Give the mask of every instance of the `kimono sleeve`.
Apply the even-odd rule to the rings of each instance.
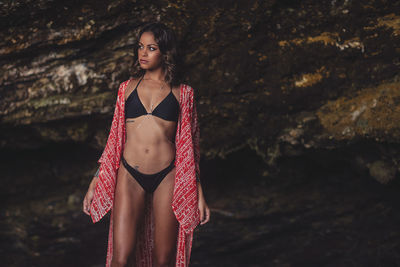
[[[200,131],[197,113],[197,106],[193,95],[192,122],[192,128],[191,126],[194,155],[195,165],[196,179],[199,183],[200,181],[200,143]]]
[[[111,125],[105,148],[101,156],[98,161],[100,164],[105,161],[106,156],[107,158],[107,153],[114,152],[115,152],[116,146],[115,142],[116,136],[116,129],[118,129],[120,108],[121,89],[123,85],[121,82],[120,88],[119,86],[115,107],[114,112],[114,113]]]

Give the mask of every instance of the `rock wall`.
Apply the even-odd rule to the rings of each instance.
[[[345,149],[346,158],[362,168],[367,168],[372,176],[383,182],[391,180],[399,173],[400,107],[400,2],[387,0],[341,1],[292,0],[208,1],[185,0],[167,1],[55,1],[47,0],[31,1],[1,1],[0,62],[0,147],[26,149],[54,142],[70,142],[85,143],[102,150],[107,136],[119,84],[130,77],[135,39],[138,30],[145,21],[162,20],[178,33],[187,66],[186,82],[195,88],[200,117],[203,155],[207,157],[224,156],[247,146],[255,150],[273,168],[279,158],[320,150]],[[392,170],[382,174],[382,170]]]

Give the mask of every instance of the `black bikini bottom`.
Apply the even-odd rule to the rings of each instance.
[[[133,177],[142,187],[145,191],[149,193],[153,193],[156,189],[158,186],[166,176],[174,167],[174,163],[175,159],[171,162],[169,166],[158,172],[153,174],[144,174],[138,171],[129,165],[126,161],[123,156],[121,156],[121,160],[124,166],[127,170]]]

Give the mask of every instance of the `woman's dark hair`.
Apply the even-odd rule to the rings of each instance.
[[[165,80],[168,84],[175,85],[179,85],[180,75],[180,70],[181,60],[178,54],[178,46],[176,37],[173,31],[168,27],[164,24],[159,22],[152,22],[144,25],[140,31],[137,38],[138,43],[141,37],[144,32],[151,32],[154,36],[154,38],[159,47],[160,51],[163,56],[163,66],[166,73]],[[145,74],[145,70],[141,69],[138,59],[138,44],[136,44],[134,51],[134,55],[133,76],[137,78]]]

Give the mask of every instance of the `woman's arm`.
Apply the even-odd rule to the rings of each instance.
[[[114,112],[108,136],[105,147],[98,161],[98,163],[102,163],[107,156],[106,153],[112,151],[116,151],[116,144],[115,140],[117,140],[118,136],[114,136],[117,134],[116,133],[115,129],[118,129],[119,125],[120,117],[120,104],[124,97],[124,92],[123,87],[124,89],[124,83],[121,83],[119,87],[115,104]]]
[[[199,165],[200,159],[200,144],[199,146],[200,138],[200,132],[197,114],[197,110],[195,101],[193,96],[193,102],[192,119],[193,123],[192,124],[192,138],[193,142],[194,158],[195,163],[196,181],[200,183],[200,169]]]
[[[104,181],[99,179],[98,175],[102,173],[104,170],[99,168],[93,178],[89,186],[89,188],[85,196],[83,203],[83,210],[86,214],[91,215],[94,222],[98,221],[106,213],[102,213],[109,210],[109,207],[101,206],[105,203],[112,203],[113,186],[115,182],[112,178],[104,177]],[[121,131],[121,127],[123,127],[123,115],[120,108],[124,95],[124,89],[128,81],[124,81],[126,82],[121,83],[119,87],[115,104],[114,112],[113,117],[106,144],[104,149],[98,161],[101,165],[105,160],[107,158],[114,157],[111,159],[115,159],[114,151],[119,151],[119,145],[124,141],[123,135],[123,131]],[[97,192],[96,189],[100,183],[102,185],[107,184],[108,187],[111,183],[111,189],[105,194],[103,194],[104,190],[104,187],[100,187],[100,188]],[[94,206],[95,210],[96,211],[94,215],[90,209],[95,204],[98,206]],[[99,198],[99,201],[92,203],[95,197]],[[101,215],[99,212],[99,208],[101,208]]]
[[[198,206],[200,214],[200,225],[202,225],[206,223],[210,220],[210,210],[205,200],[204,194],[203,193],[202,186],[200,182],[197,182],[198,194]]]
[[[202,187],[200,180],[200,170],[199,166],[200,160],[200,148],[199,144],[200,138],[200,133],[198,120],[197,113],[196,104],[193,96],[192,124],[192,135],[194,155],[195,167],[196,177],[198,192],[198,205],[200,216],[200,225],[207,223],[210,219],[210,210],[205,200]]]
[[[100,168],[98,168],[98,169],[92,180],[90,184],[87,192],[84,198],[83,205],[83,212],[87,214],[88,215],[90,215],[90,205],[94,195],[94,193],[98,179],[98,173]]]

